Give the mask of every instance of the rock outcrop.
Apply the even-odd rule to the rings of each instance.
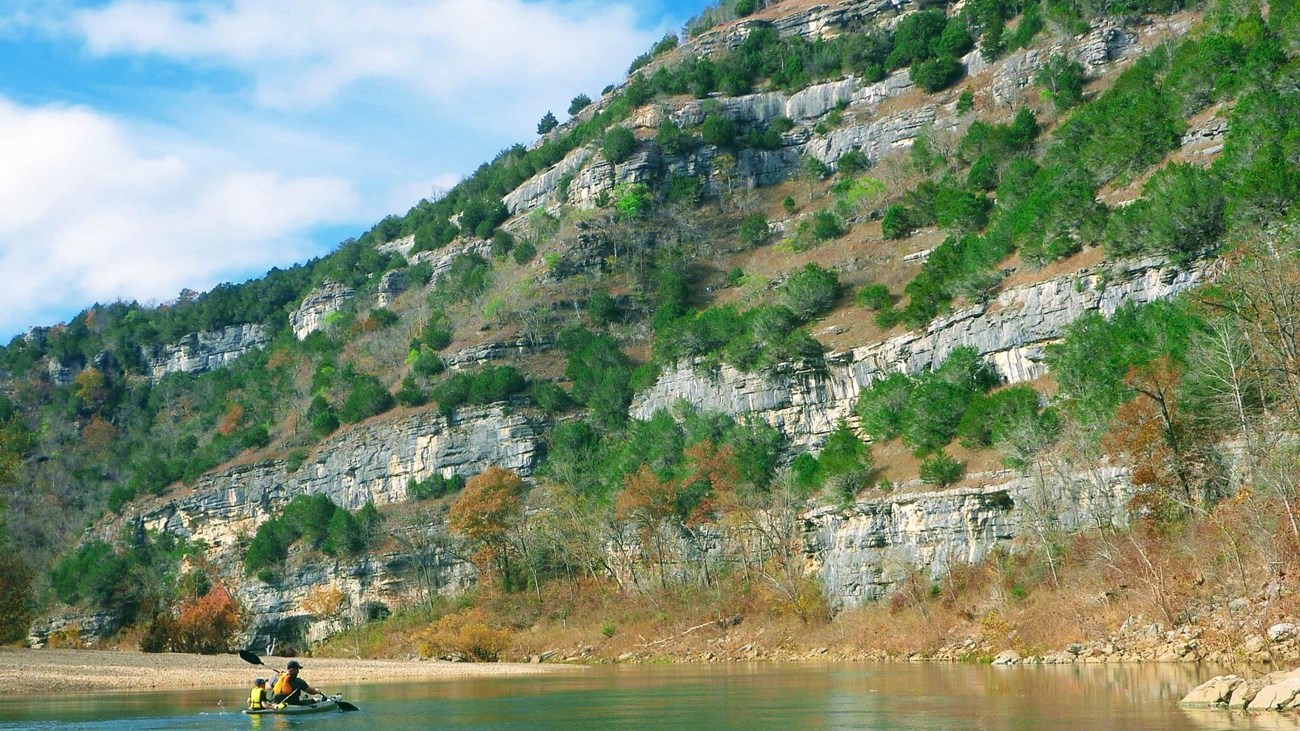
[[[351,288],[335,282],[326,282],[319,288],[310,292],[300,305],[289,317],[290,325],[296,337],[300,340],[325,327],[329,315],[340,311],[352,301],[356,292]]]
[[[355,510],[369,501],[382,504],[406,500],[408,480],[423,480],[435,474],[472,476],[494,464],[530,476],[540,457],[540,437],[545,423],[528,413],[499,405],[485,408],[461,408],[449,421],[432,410],[393,420],[380,420],[358,425],[322,442],[293,472],[285,460],[271,460],[229,468],[202,476],[191,489],[138,506],[136,513],[146,529],[166,531],[183,537],[202,540],[213,550],[233,545],[275,514],[296,494],[324,494],[340,507]]]
[[[1300,708],[1300,669],[1295,670],[1274,672],[1258,678],[1247,678],[1236,675],[1217,676],[1199,685],[1180,701],[1180,705],[1187,707],[1217,708],[1235,710],[1260,711],[1292,711]]]
[[[215,332],[201,332],[192,334],[180,342],[164,347],[160,353],[149,359],[149,374],[152,381],[157,382],[170,373],[178,372],[193,373],[203,373],[223,367],[252,351],[265,347],[270,341],[270,334],[266,326],[259,324],[246,324],[227,327]]]
[[[715,411],[737,416],[751,412],[783,431],[793,451],[814,450],[841,419],[852,420],[852,407],[862,388],[893,372],[917,374],[940,364],[957,346],[974,347],[1009,384],[1033,379],[1045,374],[1044,348],[1062,337],[1066,326],[1088,311],[1110,316],[1123,303],[1137,304],[1168,298],[1213,278],[1217,268],[1204,262],[1183,269],[1152,260],[1112,263],[1028,286],[1010,288],[988,303],[969,306],[935,320],[924,330],[903,334],[878,343],[827,355],[824,364],[788,363],[770,372],[746,373],[726,365],[701,370],[688,363],[666,371],[650,389],[635,395],[630,414],[643,420],[683,399],[704,411]]]
[[[1116,468],[1099,468],[1064,485],[1048,484],[1006,473],[981,476],[982,487],[894,494],[860,500],[849,508],[825,507],[805,514],[805,551],[811,568],[820,574],[828,596],[837,606],[853,606],[888,595],[915,569],[932,578],[939,578],[953,564],[978,562],[995,547],[1032,535],[1036,521],[1051,520],[1051,528],[1069,530],[1122,523],[1130,488],[1126,471]]]

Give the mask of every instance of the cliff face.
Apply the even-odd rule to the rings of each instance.
[[[263,348],[270,340],[268,329],[259,323],[227,327],[217,332],[199,332],[184,341],[165,347],[159,355],[149,360],[149,374],[152,381],[157,382],[166,375],[173,372],[202,373],[222,367],[254,350]]]
[[[424,480],[436,474],[471,476],[494,464],[530,476],[541,455],[539,441],[545,423],[523,412],[509,412],[503,404],[488,408],[460,409],[450,421],[431,411],[393,420],[380,420],[348,429],[322,443],[295,471],[289,472],[285,460],[271,460],[233,467],[201,477],[191,490],[141,505],[137,514],[146,527],[204,541],[216,551],[238,544],[242,536],[251,535],[259,524],[277,513],[296,494],[325,494],[338,506],[355,511],[370,500],[379,505],[406,500],[408,480]]]
[[[964,308],[934,321],[924,330],[902,334],[880,342],[825,356],[825,366],[789,363],[769,373],[745,373],[727,365],[701,370],[684,363],[662,375],[654,386],[634,397],[631,414],[643,420],[683,399],[704,411],[717,411],[736,416],[753,413],[782,431],[794,451],[815,450],[840,419],[853,420],[852,407],[862,389],[892,372],[918,373],[938,365],[957,347],[973,347],[990,362],[1008,384],[1030,380],[1044,375],[1043,348],[1061,337],[1069,324],[1089,310],[1109,315],[1124,303],[1142,303],[1167,298],[1203,283],[1216,272],[1214,266],[1202,263],[1183,270],[1150,260],[1085,269],[1075,274],[1005,291],[992,301]]]
[[[955,111],[956,93],[936,95],[941,103],[911,104],[894,112],[884,104],[915,90],[906,68],[875,84],[853,77],[815,85],[792,94],[776,91],[741,96],[689,101],[675,108],[649,107],[637,111],[629,123],[648,137],[668,117],[685,128],[703,122],[706,108],[724,114],[746,128],[766,125],[778,117],[787,117],[795,123],[776,150],[741,149],[735,156],[735,168],[726,175],[728,185],[770,186],[799,175],[801,158],[812,156],[831,166],[846,152],[857,149],[871,162],[879,161],[927,131],[939,133],[958,129],[963,122]],[[512,214],[563,203],[580,208],[594,208],[599,197],[619,185],[652,180],[662,174],[703,176],[712,193],[718,192],[723,182],[712,163],[720,151],[706,144],[683,156],[664,155],[652,142],[644,142],[638,152],[617,166],[604,159],[596,144],[573,151],[559,163],[533,177],[503,199]],[[1083,35],[1063,40],[1047,48],[1022,49],[990,64],[976,49],[961,59],[971,77],[986,76],[992,102],[1012,104],[1032,82],[1035,72],[1055,53],[1079,61],[1090,76],[1100,76],[1145,52],[1168,35],[1186,30],[1188,20],[1160,20],[1129,25],[1120,20],[1107,20]],[[850,0],[813,7],[774,19],[749,19],[706,33],[683,44],[674,59],[688,54],[706,55],[739,45],[753,29],[770,23],[781,36],[828,37],[871,23],[885,23],[913,4],[902,0]],[[835,109],[843,112],[844,122],[818,135],[817,124]],[[603,99],[575,118],[580,122],[604,107]]]
[[[831,601],[840,607],[853,606],[888,595],[914,570],[931,579],[938,579],[953,564],[978,562],[999,545],[1009,548],[1017,538],[1032,545],[1036,535],[1123,523],[1126,503],[1131,493],[1126,471],[1116,468],[1099,468],[1087,474],[1045,482],[1004,472],[985,476],[986,484],[972,488],[899,494],[861,500],[846,510],[830,507],[814,510],[805,516],[805,549],[810,569],[819,572]]]

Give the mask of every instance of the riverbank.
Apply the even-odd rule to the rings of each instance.
[[[203,687],[220,688],[249,687],[254,676],[271,674],[266,668],[250,665],[235,655],[149,654],[127,651],[68,650],[64,649],[42,650],[0,648],[0,695],[79,691],[149,690]],[[504,663],[461,663],[430,661],[360,660],[325,658],[305,658],[303,676],[315,687],[328,690],[339,685],[363,682],[438,680],[478,676],[513,676],[567,671],[562,667]],[[270,667],[283,668],[288,658],[263,657],[263,662]]]

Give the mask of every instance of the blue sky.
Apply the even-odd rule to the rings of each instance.
[[[548,108],[560,116],[579,91],[595,97],[605,85],[621,79],[630,60],[710,3],[703,0],[0,0],[0,344],[30,325],[54,324],[97,301],[167,302],[183,288],[203,290],[221,281],[237,281],[329,251],[341,240],[455,182],[508,144],[533,140],[537,121]]]

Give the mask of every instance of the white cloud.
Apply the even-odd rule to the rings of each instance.
[[[654,41],[657,32],[639,29],[637,15],[629,4],[602,2],[524,2],[520,0],[287,0],[271,3],[260,0],[188,3],[165,0],[122,0],[80,13],[75,21],[93,54],[155,55],[178,60],[209,63],[241,70],[253,79],[259,104],[282,109],[327,103],[351,87],[374,82],[393,84],[441,104],[466,105],[489,94],[518,106],[520,102],[555,96],[556,90],[569,96],[613,81],[630,59]]]
[[[208,151],[180,146],[159,153],[122,123],[88,109],[62,106],[26,107],[0,99],[0,203],[0,332],[13,333],[53,312],[75,311],[93,301],[171,299],[182,287],[205,288],[235,273],[256,272],[302,259],[313,248],[308,234],[313,227],[355,218],[358,202],[351,184],[328,176],[300,177],[247,169],[214,159]]]

